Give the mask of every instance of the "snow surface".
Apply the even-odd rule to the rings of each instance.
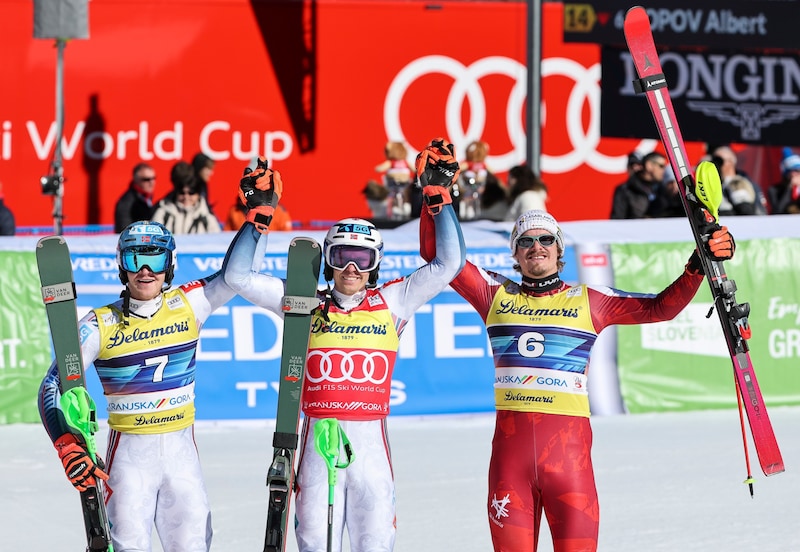
[[[788,471],[767,478],[762,475],[751,447],[752,472],[755,478],[755,497],[751,499],[744,481],[746,474],[738,414],[735,410],[593,417],[595,466],[601,509],[600,550],[619,552],[698,551],[721,552],[800,552],[800,533],[797,529],[800,491],[800,407],[771,408],[770,414]],[[493,414],[414,418],[390,417],[389,424],[397,492],[397,534],[395,552],[457,551],[462,552],[492,551],[485,506],[487,470],[493,426]],[[0,426],[0,506],[3,550],[80,551],[85,547],[78,495],[66,481],[56,455],[42,427],[35,424]],[[272,421],[217,424],[198,422],[196,435],[211,500],[214,535],[212,551],[262,551],[266,502],[265,474],[271,455]],[[545,525],[538,550],[544,552],[553,550]],[[294,535],[289,535],[288,551],[297,551]],[[106,433],[103,428],[98,436],[103,444]]]

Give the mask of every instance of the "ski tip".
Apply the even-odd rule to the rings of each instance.
[[[40,249],[44,248],[48,243],[54,240],[60,245],[66,243],[66,241],[63,235],[52,235],[41,238],[37,241],[37,248]]]
[[[695,194],[713,217],[715,221],[719,220],[718,210],[722,200],[722,188],[718,170],[714,164],[708,161],[704,161],[698,164],[695,175]]]
[[[648,14],[644,7],[640,6],[633,6],[625,13],[625,17],[623,23],[623,32],[632,54],[634,49],[638,51],[652,38],[652,31]]]
[[[317,241],[310,237],[299,236],[292,239],[290,243],[290,247],[295,247],[303,243],[310,245],[313,248],[319,248],[320,246]]]
[[[646,10],[643,6],[637,5],[628,9],[625,16],[624,25],[641,23],[646,21],[649,27],[649,18],[647,14]]]

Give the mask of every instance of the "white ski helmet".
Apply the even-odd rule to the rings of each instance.
[[[358,247],[363,248],[371,252],[372,256],[367,266],[358,268],[370,272],[370,284],[374,285],[377,280],[379,265],[383,257],[383,241],[380,233],[373,223],[367,220],[358,218],[347,218],[334,223],[328,232],[324,240],[323,253],[325,261],[325,268],[324,275],[326,280],[331,280],[333,276],[333,268],[340,268],[335,261],[336,253],[341,247]]]

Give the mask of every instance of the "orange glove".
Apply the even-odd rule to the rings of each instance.
[[[707,243],[708,249],[712,257],[717,261],[727,260],[732,258],[735,251],[735,242],[732,235],[729,232],[727,226],[723,226],[713,232]]]
[[[452,204],[452,199],[450,194],[448,188],[440,186],[432,186],[430,185],[423,188],[423,197],[427,211],[432,215],[438,214],[442,209],[444,205]]]
[[[256,169],[252,171],[249,167],[244,170],[244,177],[240,180],[239,193],[240,198],[248,209],[246,219],[254,224],[257,230],[262,233],[267,233],[276,207],[282,194],[283,186],[280,172],[268,169],[265,158],[259,157]]]
[[[452,200],[448,189],[458,178],[460,171],[460,166],[454,156],[454,146],[450,143],[445,143],[444,139],[438,138],[431,141],[428,147],[418,154],[415,163],[415,169],[422,189],[427,211],[433,215],[439,214],[445,204],[451,204]]]
[[[104,466],[101,458],[97,455],[97,464],[93,461],[85,448],[78,440],[77,436],[71,433],[67,433],[60,437],[54,444],[62,461],[66,474],[71,483],[80,491],[85,491],[96,484],[96,477],[107,481],[109,476],[102,470]]]
[[[709,230],[711,234],[709,239],[705,246],[712,259],[716,261],[724,261],[732,258],[735,251],[735,242],[733,237],[729,232],[727,227],[714,224]],[[702,262],[696,249],[691,256],[685,267],[687,271],[693,274],[704,274]]]

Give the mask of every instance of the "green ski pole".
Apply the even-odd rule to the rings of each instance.
[[[333,509],[337,470],[348,467],[355,459],[349,440],[335,418],[319,419],[314,426],[315,448],[327,465],[329,490],[328,497],[328,521],[327,552],[332,552],[333,528]],[[340,462],[339,457],[342,447],[346,458]]]
[[[89,454],[93,462],[97,463],[96,443],[94,435],[98,430],[98,424],[96,420],[96,407],[93,400],[84,387],[73,387],[61,395],[60,403],[67,423],[78,432],[82,436]]]
[[[67,424],[82,436],[87,452],[94,463],[101,469],[105,470],[105,465],[97,454],[95,434],[98,430],[98,424],[96,418],[96,404],[84,386],[76,386],[67,390],[61,395],[60,404]],[[113,544],[110,540],[110,530],[104,508],[103,519],[107,526],[106,533],[102,538],[92,532],[98,542],[90,542],[87,551],[102,550],[106,552],[114,552]],[[102,481],[98,478],[97,482],[98,500],[103,502],[102,489]],[[91,511],[97,511],[97,502],[89,502],[95,505]]]

